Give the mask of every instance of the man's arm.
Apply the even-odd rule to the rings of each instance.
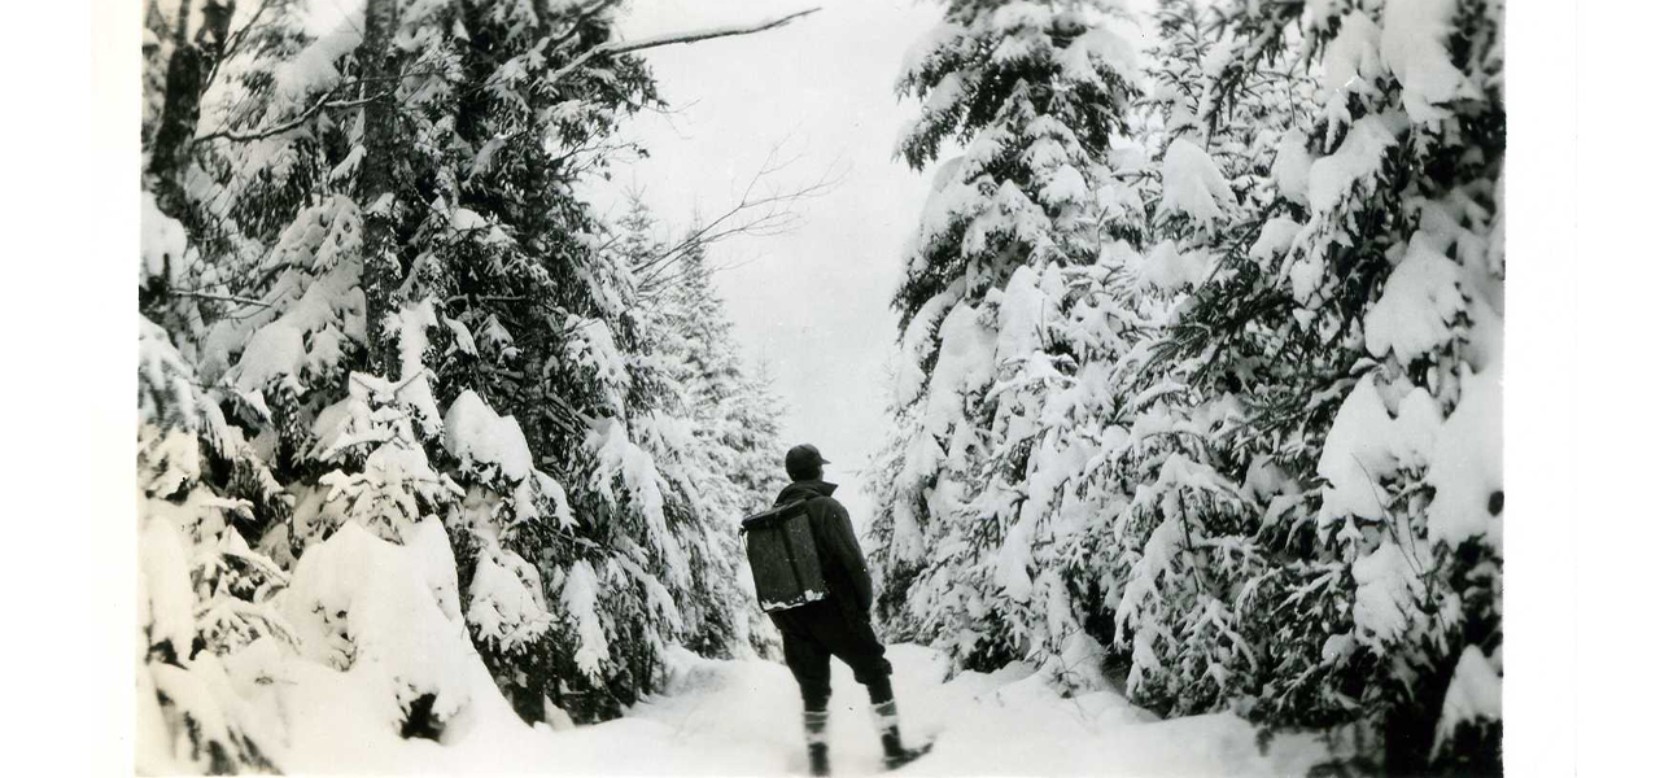
[[[831,558],[837,560],[848,573],[855,589],[854,596],[861,611],[869,612],[872,602],[872,584],[866,563],[854,532],[848,512],[836,499],[825,499],[825,503],[829,508],[825,534]]]

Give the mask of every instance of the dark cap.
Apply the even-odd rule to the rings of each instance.
[[[828,464],[828,460],[824,459],[816,446],[809,444],[801,444],[790,449],[787,453],[785,459],[786,470],[791,477],[798,480],[805,477],[811,477],[820,472],[822,464]]]

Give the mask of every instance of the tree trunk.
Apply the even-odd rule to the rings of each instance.
[[[203,61],[201,53],[189,40],[187,35],[190,0],[181,0],[173,43],[174,48],[169,60],[165,80],[163,106],[151,152],[149,172],[153,177],[159,206],[164,212],[176,216],[183,213],[182,192],[177,182],[190,142],[197,128]]]
[[[396,83],[397,65],[393,41],[397,23],[396,0],[367,0],[364,37],[359,53],[362,99],[377,91],[384,96],[369,101],[364,105],[362,143],[364,148],[358,199],[364,218],[362,286],[365,294],[366,338],[369,372],[393,379],[396,362],[396,340],[383,334],[379,323],[395,309],[394,290],[398,287],[401,267],[395,239],[396,217]]]
[[[203,73],[203,57],[187,38],[190,0],[181,0],[172,41],[173,49],[168,61],[164,81],[161,112],[156,121],[147,171],[158,209],[192,227],[183,188],[179,182],[188,159],[190,142],[197,128]],[[165,310],[172,293],[168,285],[173,272],[170,267],[138,288],[139,310],[146,316],[172,329],[165,317]]]

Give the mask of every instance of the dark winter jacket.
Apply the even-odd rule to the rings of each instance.
[[[829,595],[846,609],[861,615],[868,614],[872,601],[871,580],[846,509],[831,496],[837,485],[818,480],[794,482],[783,489],[774,504],[780,505],[805,499],[810,525]]]

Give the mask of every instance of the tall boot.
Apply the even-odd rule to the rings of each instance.
[[[807,710],[804,714],[804,721],[809,762],[810,774],[814,776],[826,776],[830,774],[828,758],[827,727],[830,712],[826,710]]]
[[[911,762],[928,752],[931,748],[931,743],[915,748],[904,748],[900,735],[896,702],[891,699],[873,705],[872,709],[883,746],[885,767],[890,770],[895,769]]]

